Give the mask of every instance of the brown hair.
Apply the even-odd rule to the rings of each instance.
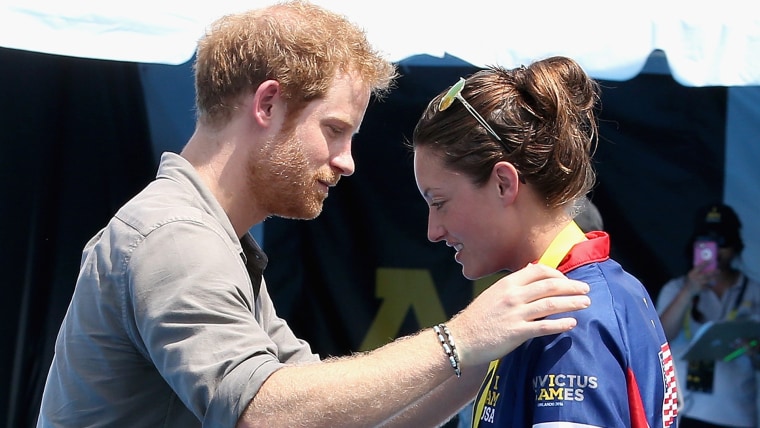
[[[513,164],[519,172],[522,179],[530,183],[543,196],[548,207],[555,208],[571,203],[588,193],[594,185],[595,177],[591,162],[591,156],[597,145],[597,124],[594,110],[599,97],[598,84],[587,76],[580,66],[570,58],[552,57],[510,71],[500,67],[491,67],[477,72],[468,78],[461,94],[485,119],[502,141],[498,141],[483,128],[458,100],[442,112],[437,109],[445,91],[435,97],[426,108],[413,133],[412,148],[423,146],[434,149],[442,158],[447,167],[471,176],[474,183],[481,185],[487,181],[493,167],[497,162],[505,160]]]
[[[194,64],[197,114],[206,123],[223,124],[228,120],[239,96],[256,89],[262,82],[272,79],[280,83],[283,95],[288,101],[289,117],[294,117],[307,103],[324,95],[338,72],[356,72],[374,95],[383,96],[390,88],[396,76],[395,66],[381,57],[370,45],[363,30],[351,23],[344,17],[304,1],[287,1],[264,8],[225,16],[215,21],[205,35],[199,40]]]

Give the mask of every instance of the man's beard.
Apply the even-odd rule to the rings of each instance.
[[[321,177],[325,182],[334,183],[339,178],[332,174],[318,174],[312,171],[301,141],[291,132],[271,141],[258,153],[253,153],[249,161],[249,181],[252,195],[256,198],[256,203],[270,215],[296,219],[313,219],[321,213],[324,200],[326,196],[318,182]]]

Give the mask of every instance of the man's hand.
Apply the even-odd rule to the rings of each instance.
[[[466,308],[447,323],[456,340],[460,361],[463,366],[472,366],[498,359],[510,352],[530,338],[565,332],[576,326],[576,320],[570,316],[557,319],[545,319],[545,316],[587,308],[590,304],[588,285],[582,282],[568,279],[557,270],[539,264],[530,264],[524,268],[500,279],[482,293]]]

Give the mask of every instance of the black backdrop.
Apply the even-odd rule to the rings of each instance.
[[[0,158],[0,221],[2,225],[1,265],[5,295],[2,304],[1,357],[0,386],[0,415],[9,427],[33,427],[56,333],[74,286],[82,247],[122,203],[153,178],[156,165],[137,64],[78,59],[0,49],[0,131],[3,154]],[[358,171],[330,193],[323,215],[311,222],[269,219],[264,224],[264,247],[271,259],[265,276],[281,315],[324,356],[370,348],[454,314],[489,282],[466,282],[448,247],[426,242],[426,207],[415,187],[410,155],[403,146],[428,99],[460,77],[475,71],[473,67],[402,66],[399,86],[385,101],[371,103],[353,149]],[[706,201],[722,200],[726,88],[683,88],[666,75],[642,75],[628,82],[603,82],[601,143],[595,158],[600,181],[592,196],[612,236],[613,256],[643,281],[654,297],[665,280],[687,268],[682,249],[691,227],[691,212]]]
[[[133,64],[68,58],[0,49],[0,129],[2,155],[0,159],[0,223],[2,227],[0,258],[4,294],[1,315],[0,410],[8,427],[24,427],[33,425],[57,330],[68,304],[77,274],[81,250],[87,240],[122,204],[155,174],[138,71]]]

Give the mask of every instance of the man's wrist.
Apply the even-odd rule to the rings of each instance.
[[[457,377],[461,377],[461,366],[458,351],[453,336],[447,326],[441,323],[432,328],[437,336],[447,358]]]

